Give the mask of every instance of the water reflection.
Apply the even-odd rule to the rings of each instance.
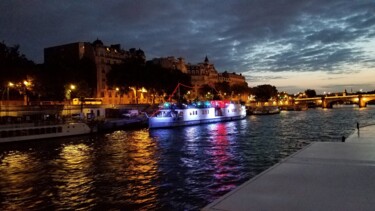
[[[37,175],[30,174],[38,169],[39,162],[31,155],[26,152],[13,151],[6,154],[2,156],[0,167],[0,195],[0,199],[4,197],[7,199],[3,201],[1,206],[3,210],[21,210],[27,208],[22,204],[26,201],[32,201],[35,196],[36,189],[33,185],[38,178]],[[33,205],[29,208],[35,207],[37,205]]]
[[[106,136],[106,143],[101,148],[100,153],[96,156],[99,158],[97,166],[99,166],[97,173],[102,176],[98,180],[100,196],[103,196],[104,205],[116,208],[139,209],[151,209],[155,208],[157,193],[157,188],[154,182],[158,178],[157,165],[156,143],[150,138],[147,130],[140,130],[138,131],[117,131]]]
[[[56,183],[56,193],[57,195],[54,199],[54,204],[59,207],[69,207],[78,209],[80,207],[90,208],[95,206],[96,200],[93,183],[94,183],[93,172],[93,151],[92,147],[82,143],[78,144],[71,144],[63,146],[58,158],[53,163],[56,167],[56,171],[52,175],[53,182]]]
[[[0,210],[149,210],[198,210],[207,204],[294,152],[313,141],[341,141],[342,136],[347,136],[355,131],[357,121],[362,125],[374,123],[375,107],[361,108],[313,109],[303,112],[282,111],[280,115],[264,116],[249,116],[244,120],[169,129],[151,130],[120,131],[88,137],[72,137],[42,142],[13,143],[0,148]]]
[[[217,188],[210,189],[214,193],[220,193],[228,191],[234,188],[236,184],[225,182],[231,180],[235,173],[235,166],[230,164],[233,160],[233,154],[231,154],[231,145],[228,139],[232,133],[228,133],[228,127],[230,131],[231,130],[235,129],[233,123],[229,123],[225,124],[214,124],[209,128],[214,131],[211,134],[211,138],[213,141],[213,147],[208,150],[208,154],[212,156],[213,164],[214,162],[215,171],[213,175],[214,177],[214,187],[217,186]]]

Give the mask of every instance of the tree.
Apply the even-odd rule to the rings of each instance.
[[[198,94],[204,98],[207,97],[205,96],[210,97],[208,98],[213,99],[213,95],[214,96],[216,92],[214,88],[215,87],[213,87],[208,84],[205,84],[201,86],[198,91]],[[209,92],[211,96],[207,96],[207,94],[208,95]]]
[[[248,95],[250,91],[249,90],[249,86],[248,88],[247,83],[242,83],[244,84],[234,84],[231,86],[232,94],[236,96],[238,95],[240,96],[248,94],[246,95]]]
[[[37,78],[41,85],[37,86],[38,88],[39,95],[41,99],[58,100],[64,100],[66,91],[66,86],[70,84],[75,84],[78,89],[76,95],[80,97],[88,97],[93,96],[94,92],[97,83],[96,78],[96,67],[94,62],[87,58],[82,58],[81,60],[67,64],[45,64],[40,66],[40,70]]]
[[[217,82],[219,83],[215,83],[215,88],[219,93],[219,94],[222,98],[226,98],[225,97],[230,95],[231,91],[231,88],[228,82]]]
[[[0,91],[4,92],[10,81],[11,82],[17,85],[15,88],[9,91],[10,95],[14,97],[20,98],[26,94],[32,94],[31,90],[27,90],[23,83],[30,78],[34,78],[37,68],[33,61],[27,59],[24,54],[21,54],[19,50],[20,46],[19,45],[15,45],[12,47],[7,46],[4,42],[0,42]]]
[[[266,84],[264,85],[260,85],[251,89],[251,92],[254,94],[257,101],[266,102],[271,98],[274,97],[276,97],[278,92],[275,86],[271,86],[271,85]]]
[[[305,93],[307,97],[311,98],[312,97],[316,97],[316,91],[311,89],[307,89],[306,91],[305,89]]]
[[[145,63],[141,60],[128,59],[121,64],[117,64],[112,66],[112,70],[107,74],[107,82],[108,86],[113,87],[134,87],[138,90],[140,88],[144,87],[155,96],[155,94],[171,94],[179,83],[191,86],[190,77],[186,74],[178,70],[174,69],[168,69],[161,66],[150,63]],[[183,96],[189,90],[185,87],[180,87],[180,96]],[[172,97],[176,100],[179,96],[176,95]]]

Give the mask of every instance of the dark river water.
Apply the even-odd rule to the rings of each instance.
[[[310,143],[316,141],[332,142],[341,141],[342,136],[347,136],[354,132],[358,121],[362,125],[375,123],[375,106],[361,109],[353,107],[337,107],[333,109],[310,109],[306,111],[283,111],[279,115],[265,116],[249,116],[244,120],[229,122],[177,128],[172,129],[120,131],[106,134],[5,144],[0,144],[0,210],[198,210],[214,200]]]

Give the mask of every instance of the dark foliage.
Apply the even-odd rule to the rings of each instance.
[[[316,95],[317,95],[315,90],[310,89],[306,89],[308,90],[305,90],[305,93],[307,97],[311,98],[312,97],[316,97]]]
[[[146,88],[150,92],[154,94],[158,93],[159,94],[164,93],[171,94],[179,82],[191,87],[190,77],[178,70],[174,69],[168,69],[164,68],[159,65],[155,65],[150,63],[145,63],[139,60],[128,60],[121,64],[117,64],[112,66],[112,70],[107,74],[107,82],[108,86],[113,87],[134,87],[138,89],[142,87]],[[189,90],[181,86],[180,91],[181,95],[185,94]]]
[[[20,53],[19,50],[20,46],[16,45],[12,47],[7,46],[3,41],[0,45],[0,83],[3,88],[9,81],[16,82],[26,80],[27,76],[30,76],[35,74],[36,67],[34,63],[26,58],[25,55]]]
[[[266,84],[264,85],[260,85],[251,89],[251,92],[256,96],[256,100],[258,101],[265,102],[269,100],[270,98],[275,97],[276,97],[278,92],[275,86],[271,86],[271,85]]]
[[[42,65],[40,69],[39,76],[40,82],[44,86],[38,86],[38,90],[41,99],[60,100],[64,100],[65,96],[66,88],[69,84],[74,84],[78,87],[76,91],[72,97],[91,97],[96,86],[96,68],[94,63],[90,59],[84,58],[79,61],[75,63],[62,65],[57,64],[53,65]]]

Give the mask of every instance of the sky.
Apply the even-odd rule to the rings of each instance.
[[[119,44],[125,49],[140,48],[145,52],[147,60],[168,56],[183,57],[185,61],[193,64],[203,62],[206,55],[219,72],[235,72],[244,75],[250,87],[265,84],[271,84],[281,91],[292,93],[302,92],[307,89],[315,89],[317,93],[351,91],[356,92],[360,90],[367,91],[375,90],[375,0],[161,0],[63,0],[5,0],[0,2],[0,40],[9,46],[19,44],[21,53],[36,63],[43,63],[43,48],[76,42],[92,42],[98,38],[106,45]]]

